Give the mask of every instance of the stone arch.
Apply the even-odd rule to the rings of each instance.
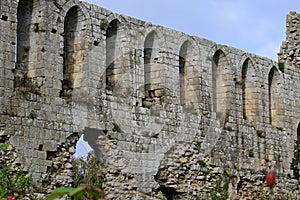
[[[169,92],[170,87],[168,87],[167,82],[166,69],[167,65],[164,65],[165,59],[164,60],[166,50],[162,50],[166,47],[164,35],[159,27],[154,26],[147,29],[139,30],[139,33],[142,40],[138,40],[137,43],[134,47],[135,55],[135,64],[136,69],[143,68],[143,73],[144,77],[140,83],[139,90],[142,102],[142,106],[148,108],[155,104],[160,104],[166,92]]]
[[[284,112],[282,103],[281,98],[281,89],[282,79],[278,69],[274,66],[270,69],[268,76],[268,87],[269,107],[269,118],[270,124],[271,124],[277,127],[283,127],[283,118]]]
[[[17,62],[16,69],[18,69],[24,71],[28,70],[29,59],[30,47],[30,34],[31,30],[30,29],[32,22],[34,0],[20,0],[17,7],[17,41],[16,60],[16,64]]]
[[[187,86],[188,84],[186,76],[187,76],[189,65],[190,52],[191,45],[189,41],[187,39],[181,46],[179,53],[179,77],[180,103],[183,107],[186,107],[188,103],[187,101],[188,99],[186,93],[187,95]]]
[[[230,76],[229,69],[229,63],[225,54],[221,49],[218,49],[214,54],[212,60],[212,111],[215,112],[219,113],[223,113],[227,110],[228,102],[228,95],[227,95],[229,88],[228,90]]]
[[[69,0],[65,2],[62,9],[61,8],[60,16],[64,17],[71,8],[75,6],[78,6],[82,12],[83,16],[82,21],[86,21],[86,20],[90,19],[90,13],[89,8],[87,8],[85,4],[82,4],[80,0]],[[85,23],[84,26],[88,28],[90,28],[90,24],[89,23]]]
[[[116,77],[118,74],[118,70],[116,66],[117,62],[119,56],[117,51],[118,47],[118,30],[120,26],[120,23],[118,19],[115,19],[110,22],[106,31],[106,80],[106,88],[107,90],[111,90],[113,89],[116,82]]]
[[[86,40],[85,42],[86,32],[85,17],[83,12],[78,5],[74,5],[74,6],[70,8],[66,14],[64,22],[64,47],[63,72],[62,89],[59,95],[63,98],[72,98],[72,93],[74,89],[80,87],[80,78],[82,75],[82,69],[85,54],[86,50]]]
[[[243,119],[247,119],[249,121],[253,122],[257,116],[257,104],[255,96],[255,71],[252,60],[251,60],[248,56],[243,63],[242,68],[242,101],[243,115]]]
[[[157,86],[160,82],[159,69],[157,69],[158,66],[154,64],[157,62],[158,58],[158,37],[156,31],[152,30],[146,37],[144,43],[144,72],[145,92],[145,96],[146,98],[151,96],[150,92],[154,89],[156,89]]]
[[[179,51],[179,64],[178,62],[179,70],[179,91],[180,103],[182,107],[187,109],[196,108],[199,100],[199,94],[198,96],[200,81],[199,83],[200,72],[196,69],[197,65],[197,57],[199,56],[198,47],[191,39],[187,38],[181,43],[181,45]]]

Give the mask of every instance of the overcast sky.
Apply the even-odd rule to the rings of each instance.
[[[187,33],[193,35],[211,40],[221,44],[232,46],[249,52],[268,57],[277,61],[277,53],[282,42],[285,38],[285,24],[286,14],[293,10],[300,12],[300,0],[84,0],[87,2],[98,5],[120,14],[125,14],[139,19]]]

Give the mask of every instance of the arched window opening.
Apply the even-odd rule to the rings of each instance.
[[[17,64],[16,65],[16,69],[23,71],[29,70],[28,69],[29,60],[30,46],[30,27],[32,22],[33,4],[33,0],[20,0],[18,4],[17,13],[17,43],[16,60]]]
[[[212,61],[212,110],[215,112],[219,113],[223,113],[226,111],[227,103],[227,93],[226,95],[228,84],[227,84],[229,77],[229,72],[228,74],[229,65],[226,57],[223,51],[219,50],[217,50],[214,55]]]
[[[247,119],[249,121],[254,121],[254,118],[257,117],[256,110],[256,104],[254,96],[253,96],[255,91],[254,78],[255,75],[252,63],[250,59],[248,57],[244,62],[242,68],[242,101],[243,115],[243,119]]]
[[[283,107],[282,102],[280,102],[281,97],[280,94],[280,88],[281,80],[280,75],[276,67],[272,67],[272,68],[269,73],[268,80],[269,92],[268,90],[269,102],[269,114],[270,124],[271,124],[278,127],[282,127],[283,122],[282,121],[283,111]]]
[[[187,89],[188,79],[188,74],[187,74],[189,66],[189,58],[190,54],[189,53],[190,43],[189,41],[185,41],[182,45],[180,49],[179,56],[179,79],[180,85],[179,89],[180,95],[180,102],[181,106],[186,107],[188,103],[187,93],[188,93]]]
[[[242,93],[243,109],[243,119],[247,119],[246,108],[247,103],[246,100],[246,89],[247,73],[248,69],[249,59],[246,59],[243,65],[242,70]]]
[[[118,69],[116,69],[116,59],[118,59],[116,53],[117,48],[116,45],[118,35],[118,31],[120,24],[118,20],[116,19],[115,18],[109,25],[106,31],[106,89],[112,91],[116,83],[116,76],[118,73]]]
[[[181,106],[185,109],[185,112],[196,113],[199,108],[200,101],[199,96],[199,82],[200,74],[198,70],[197,69],[197,60],[196,62],[198,56],[197,49],[190,40],[186,40],[182,45],[179,52],[179,90],[180,102]]]
[[[60,96],[64,98],[68,98],[72,97],[73,90],[76,86],[75,82],[80,72],[83,60],[84,43],[83,38],[84,37],[83,32],[83,26],[82,24],[83,14],[78,6],[74,6],[67,12],[64,23],[64,52],[63,75],[62,88]]]
[[[145,91],[145,97],[148,98],[159,98],[162,96],[157,96],[158,92],[155,92],[156,89],[158,89],[160,82],[160,77],[158,72],[160,71],[159,67],[156,63],[157,55],[157,47],[158,49],[157,40],[157,35],[155,31],[151,31],[147,36],[144,43],[144,71]]]

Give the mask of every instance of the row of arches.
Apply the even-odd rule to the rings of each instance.
[[[255,117],[259,116],[259,110],[258,106],[261,95],[257,89],[259,86],[255,84],[257,76],[254,67],[253,63],[248,57],[244,62],[242,66],[242,87],[243,95],[242,93],[243,111],[243,118],[251,121],[255,121]],[[270,70],[268,76],[268,86],[267,84],[268,92],[267,94],[268,98],[268,104],[269,122],[273,125],[279,127],[283,127],[283,121],[284,109],[283,102],[281,96],[281,86],[283,82],[282,78],[278,69],[274,65]],[[261,87],[265,87],[262,84]]]
[[[72,91],[77,85],[76,79],[83,64],[86,39],[86,28],[84,24],[84,15],[80,7],[76,5],[67,10],[64,20],[64,31],[63,36],[64,40],[63,61],[63,74],[62,87],[60,96],[64,98],[68,98],[72,97]],[[198,56],[193,54],[194,45],[188,38],[181,46],[178,53],[179,57],[178,70],[180,104],[184,107],[189,107],[196,103],[197,99],[193,98],[198,91],[200,83],[199,74],[195,69],[196,68],[195,57]],[[230,93],[234,83],[230,74],[230,65],[224,52],[219,49],[214,54],[212,60],[212,96],[211,111],[225,113],[230,98],[228,94]],[[108,25],[106,31],[106,64],[105,77],[107,90],[113,90],[116,83],[122,74],[123,69],[122,60],[119,56],[122,45],[120,41],[120,28],[121,24],[118,19],[114,19]],[[16,62],[27,69],[29,64],[28,55],[28,48],[31,44],[30,39],[31,30],[33,25],[32,18],[34,11],[35,0],[20,0],[18,5],[17,16],[17,51]],[[250,58],[247,58],[242,65],[242,108],[243,118],[253,122],[259,114],[259,95],[256,84],[254,66]],[[144,83],[145,97],[149,97],[151,93],[161,81],[161,77],[157,75],[157,65],[153,65],[157,62],[159,51],[159,38],[156,31],[151,31],[145,38],[143,46],[144,77]],[[280,100],[280,89],[279,87],[282,82],[280,74],[275,66],[269,71],[268,82],[268,110],[270,123],[278,126],[282,126],[282,120],[277,116],[283,116],[283,109]]]
[[[195,47],[190,40],[186,39],[181,46],[178,53],[179,57],[178,69],[179,77],[179,92],[180,104],[184,107],[192,106],[199,99],[193,99],[193,93],[198,93],[200,83],[199,74],[195,69],[194,56],[199,56],[192,52]],[[230,65],[224,52],[220,49],[215,52],[212,61],[212,111],[217,112],[225,113],[228,108],[227,107],[230,98],[228,94],[230,93],[234,83],[230,74]],[[257,78],[253,63],[250,58],[247,58],[242,65],[242,98],[243,118],[252,121],[256,121],[256,117],[262,113],[259,113],[260,96],[259,92],[257,89]],[[263,104],[268,104],[269,122],[276,126],[283,127],[283,118],[284,112],[280,94],[281,90],[282,78],[277,68],[274,65],[269,72],[268,79],[268,101]],[[158,56],[159,43],[156,31],[152,31],[146,35],[144,42],[144,70],[145,92],[146,96],[149,95],[149,91],[152,91],[157,83],[162,80],[156,78],[153,72],[156,71],[155,64]],[[117,73],[111,73],[115,70],[118,71],[116,66],[115,49],[118,44],[117,41],[118,37],[117,35],[120,24],[120,22],[116,19],[111,22],[110,28],[107,30],[106,39],[107,63],[108,68],[106,76],[107,80],[106,84],[111,87],[109,80],[117,80]]]
[[[64,43],[63,52],[63,73],[62,88],[59,95],[64,98],[68,98],[72,96],[72,90],[77,87],[76,78],[78,75],[82,66],[84,58],[84,53],[86,50],[86,29],[84,13],[79,6],[75,5],[68,10],[65,16],[63,24],[63,45]],[[34,77],[33,73],[29,73],[31,65],[35,62],[34,58],[38,57],[36,49],[37,43],[41,43],[41,41],[36,41],[40,39],[38,34],[43,31],[39,30],[39,26],[38,19],[33,20],[34,16],[40,15],[40,1],[36,0],[20,0],[17,9],[17,31],[16,39],[17,37],[16,56],[16,69],[23,71],[26,77],[30,74]],[[56,30],[52,30],[53,33],[56,33]]]

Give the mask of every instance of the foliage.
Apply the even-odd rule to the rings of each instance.
[[[279,62],[278,65],[280,71],[283,72],[284,72],[285,64],[281,62]]]
[[[99,174],[100,162],[96,158],[91,155],[89,155],[86,161],[80,158],[73,159],[73,171],[74,175],[73,180],[73,187],[63,188],[59,188],[55,190],[48,196],[47,196],[46,200],[53,200],[59,197],[66,195],[72,197],[76,200],[83,199],[105,199],[105,194],[102,188],[102,184],[103,180]]]
[[[0,151],[6,150],[9,146],[9,144],[1,143],[0,144]]]
[[[201,161],[200,159],[199,164],[201,168],[200,170],[201,172],[204,176],[204,180],[206,181],[207,180],[207,176],[210,174],[210,170],[206,162],[202,160]]]
[[[102,188],[102,183],[103,181],[99,174],[100,162],[94,157],[90,155],[89,155],[86,161],[80,158],[77,158],[73,160],[73,171],[74,175],[73,180],[73,187],[77,187],[81,185],[89,185],[94,186],[100,188]]]
[[[228,189],[230,181],[228,178],[225,183],[222,186],[222,180],[221,178],[216,181],[216,185],[215,188],[212,189],[210,193],[210,196],[212,200],[227,200],[228,198]]]
[[[84,199],[105,199],[104,197],[105,195],[103,190],[99,188],[92,186],[86,185],[82,185],[76,188],[69,187],[67,188],[59,188],[55,190],[48,196],[47,196],[46,200],[55,200],[55,199],[63,196],[66,195],[73,197],[75,200]]]
[[[32,178],[25,172],[21,171],[13,172],[10,167],[11,166],[1,167],[0,165],[0,198],[7,198],[15,195],[19,198],[17,199],[21,199],[25,196],[29,196],[25,194],[30,188],[32,185]],[[0,144],[0,149],[5,150],[8,146],[4,144]]]

